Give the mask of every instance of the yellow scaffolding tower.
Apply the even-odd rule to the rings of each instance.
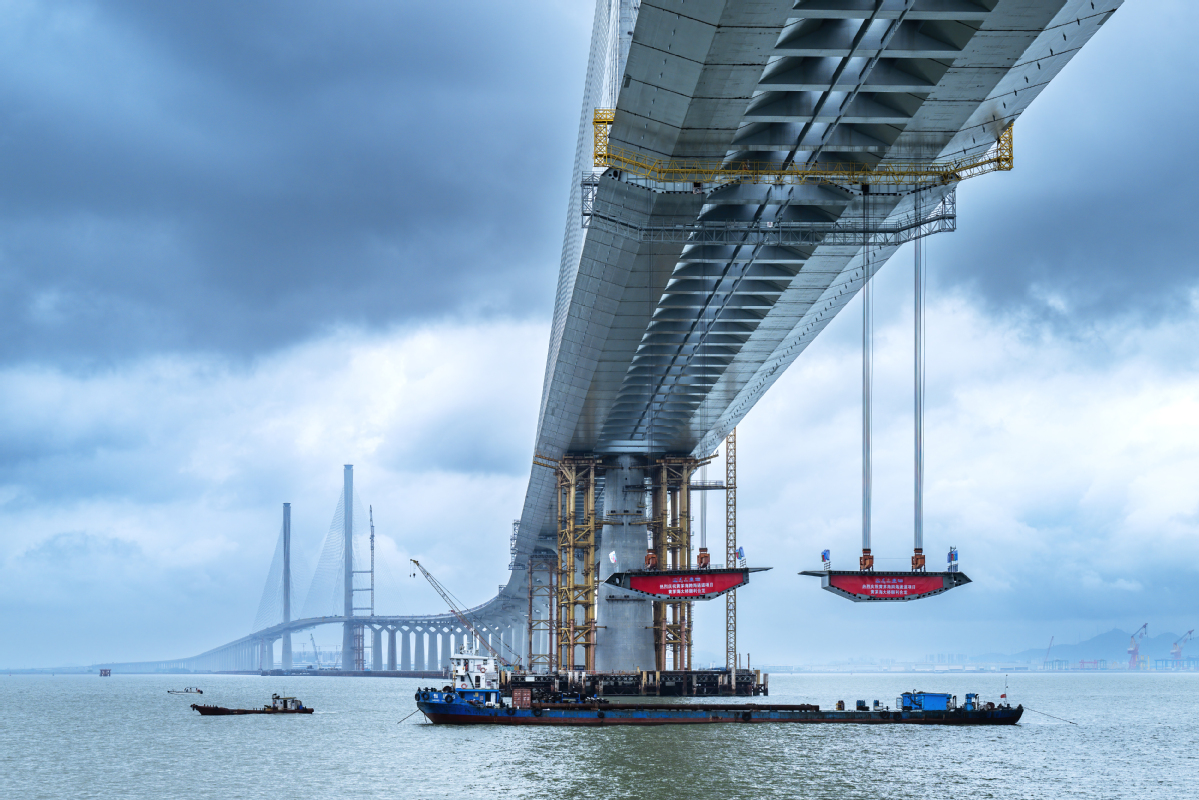
[[[596,481],[599,463],[596,458],[565,456],[557,463],[558,563],[557,604],[557,669],[562,670],[577,670],[594,671],[597,591],[596,536]],[[581,662],[578,658],[578,648],[583,650]]]
[[[659,460],[653,492],[650,528],[655,556],[660,570],[688,569],[692,567],[691,544],[690,479],[695,470],[707,461],[686,457],[670,457]],[[656,669],[688,670],[692,668],[693,603],[689,601],[655,601],[653,607],[654,638]]]
[[[725,443],[726,477],[725,481],[726,503],[726,568],[735,567],[737,559],[736,511],[736,428],[727,435]],[[726,593],[726,667],[729,671],[733,692],[736,693],[735,671],[737,667],[737,616],[736,589]]]

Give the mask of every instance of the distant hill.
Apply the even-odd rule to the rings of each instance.
[[[1049,659],[1076,662],[1082,660],[1106,660],[1110,662],[1127,662],[1131,633],[1117,628],[1077,644],[1054,643]],[[1169,657],[1172,645],[1181,635],[1173,633],[1163,633],[1155,636],[1148,636],[1140,642],[1140,653],[1151,660]],[[1045,646],[1026,650],[1012,654],[991,653],[971,658],[971,661],[985,662],[1010,661],[1041,664],[1045,657],[1048,641]],[[1199,655],[1199,642],[1188,643],[1183,655]]]

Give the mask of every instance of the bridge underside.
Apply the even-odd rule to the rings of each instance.
[[[1121,4],[1117,0],[598,0],[535,448],[536,456],[513,546],[512,576],[497,596],[472,612],[480,625],[524,630],[532,608],[533,660],[536,665],[599,665],[606,670],[647,668],[660,615],[597,586],[614,568],[632,569],[650,542],[661,547],[688,494],[655,500],[650,488],[667,458],[701,460],[709,455],[781,375],[907,239],[953,228],[955,178],[935,183],[871,185],[834,180],[727,179],[749,161],[767,165],[766,171],[835,163],[857,171],[973,157],[988,150]],[[595,169],[595,109],[606,109],[606,145],[647,163],[718,163],[713,180],[670,180],[634,169]],[[551,639],[571,638],[553,657]]]
[[[569,454],[630,455],[643,468],[665,455],[706,457],[893,253],[905,237],[873,237],[860,241],[801,234],[834,227],[900,229],[935,212],[950,217],[953,185],[872,187],[826,182],[719,181],[672,184],[617,169],[593,170],[592,111],[615,100],[608,145],[664,162],[715,161],[727,166],[749,161],[787,165],[832,162],[870,167],[970,156],[989,148],[1120,4],[1118,0],[785,0],[659,0],[639,3],[599,0],[576,159],[576,196],[570,205],[535,453],[552,461]],[[532,553],[554,549],[561,522],[555,514],[557,476],[552,468],[534,466],[524,506],[513,565],[521,567]],[[627,640],[649,638],[641,617],[611,626],[628,613],[598,603],[599,659],[609,670],[635,667],[603,656],[605,638],[625,652],[644,652]],[[647,529],[600,526],[602,542],[592,553],[645,551]],[[527,571],[518,568],[497,601],[517,602],[527,592]]]

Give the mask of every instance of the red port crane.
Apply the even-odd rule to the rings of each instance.
[[[1148,623],[1145,623],[1133,633],[1130,641],[1130,645],[1127,651],[1130,657],[1129,662],[1129,669],[1133,670],[1138,668],[1139,660],[1139,640],[1144,638],[1147,633],[1147,627]]]
[[[1182,662],[1182,656],[1183,646],[1193,637],[1194,629],[1188,631],[1172,645],[1171,654],[1172,661],[1178,662]]]
[[[450,610],[461,623],[466,628],[473,633],[479,643],[501,664],[505,666],[513,665],[494,648],[490,644],[486,636],[473,625],[447,589],[442,585],[415,559],[410,559],[447,604]]]

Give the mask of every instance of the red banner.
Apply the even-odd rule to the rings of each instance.
[[[945,579],[940,576],[907,575],[901,576],[875,576],[868,574],[860,575],[830,575],[828,579],[830,587],[858,596],[881,600],[893,599],[900,600],[945,590]]]
[[[637,575],[629,577],[629,588],[635,591],[666,597],[687,599],[718,595],[736,588],[745,582],[745,572],[725,572],[713,574],[701,573],[693,575],[658,576],[654,575]]]

